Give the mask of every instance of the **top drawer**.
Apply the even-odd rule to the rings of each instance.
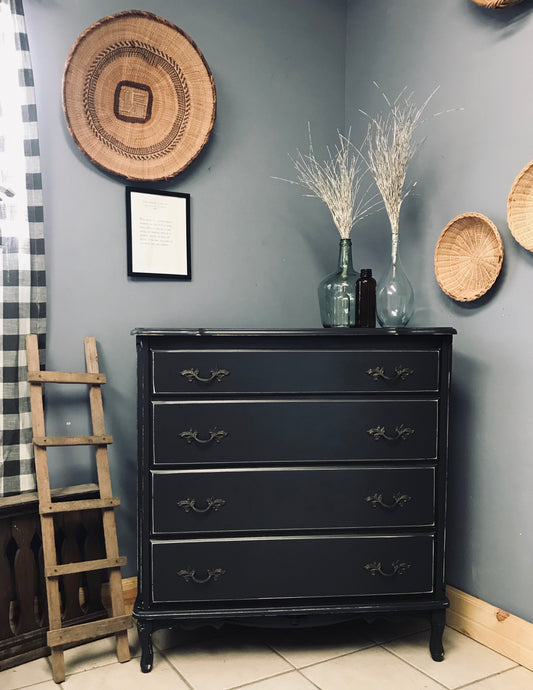
[[[404,392],[435,392],[439,390],[439,354],[438,350],[250,350],[156,350],[152,352],[153,394],[191,394],[266,393],[298,393]]]

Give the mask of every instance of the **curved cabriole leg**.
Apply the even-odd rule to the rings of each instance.
[[[147,673],[151,671],[153,667],[153,661],[152,632],[153,627],[151,622],[138,621],[137,624],[139,640],[141,645],[141,654],[140,665],[142,673]]]
[[[430,650],[431,656],[434,661],[442,661],[444,658],[444,650],[442,641],[445,625],[445,610],[432,611],[430,619],[431,621],[430,646]]]

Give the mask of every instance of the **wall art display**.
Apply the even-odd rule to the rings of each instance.
[[[533,161],[530,161],[521,171],[515,179],[510,191],[507,204],[507,220],[509,228],[513,236],[519,244],[529,251],[533,251]]]
[[[190,244],[190,194],[164,191],[145,190],[126,187],[126,194],[128,275],[134,277],[152,277],[191,280]]]
[[[443,230],[437,242],[434,259],[436,279],[444,293],[458,302],[468,302],[478,299],[490,289],[499,275],[503,261],[503,244],[497,228],[489,218],[479,213],[472,212],[462,214],[451,220]]]
[[[193,161],[208,141],[216,116],[216,91],[211,71],[200,50],[187,34],[170,22],[146,11],[132,10],[108,16],[93,24],[80,35],[67,58],[63,80],[63,107],[68,128],[78,147],[91,161],[105,170],[132,180],[159,180],[173,178]]]
[[[519,4],[523,0],[473,0],[476,4],[490,9],[502,9],[514,5]]]

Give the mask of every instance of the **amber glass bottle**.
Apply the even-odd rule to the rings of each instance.
[[[374,328],[376,323],[376,282],[372,275],[372,269],[361,269],[361,273],[360,277],[356,282],[356,327],[369,328]]]

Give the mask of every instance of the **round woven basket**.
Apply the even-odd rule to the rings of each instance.
[[[459,215],[451,220],[443,230],[437,242],[435,252],[435,274],[440,287],[448,296],[457,301],[464,302],[476,300],[488,291],[496,280],[500,272],[503,260],[503,244],[497,228],[492,221],[482,214],[472,212]]]
[[[529,251],[533,251],[533,160],[522,169],[522,170],[515,179],[510,191],[507,203],[507,220],[509,228],[516,241]]]
[[[190,37],[175,25],[149,12],[133,10],[107,16],[86,29],[75,42],[67,59],[63,79],[63,106],[68,128],[77,145],[90,160],[104,169],[132,180],[157,180],[171,178],[188,166],[208,141],[215,120],[216,94],[212,76],[204,57]]]
[[[514,5],[523,1],[521,0],[472,0],[478,5],[492,9],[499,9]]]

